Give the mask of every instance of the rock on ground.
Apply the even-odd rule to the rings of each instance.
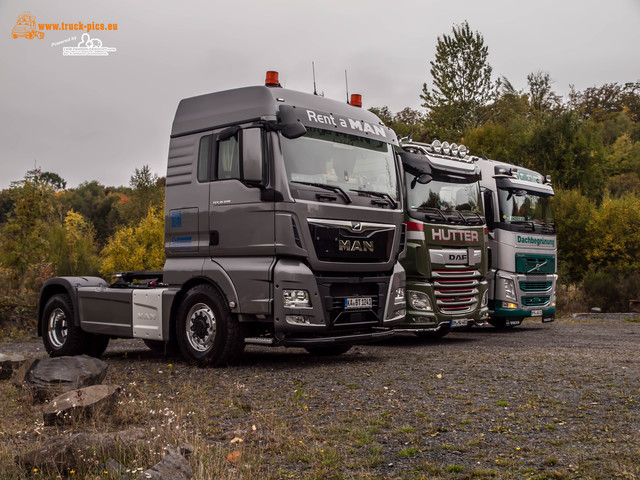
[[[36,468],[42,471],[79,469],[86,462],[91,461],[95,458],[103,458],[116,456],[126,450],[132,448],[138,443],[146,439],[145,431],[141,428],[135,428],[122,431],[107,433],[97,433],[81,432],[57,439],[48,444],[23,454],[16,456],[15,461],[29,472]]]
[[[193,472],[188,461],[181,455],[171,453],[166,456],[158,463],[138,476],[135,480],[188,480],[193,478]]]
[[[6,354],[0,353],[0,379],[10,379],[14,371],[18,369],[22,364],[26,362],[26,358],[24,356],[17,354]]]
[[[15,383],[24,385],[33,391],[35,400],[44,400],[68,391],[93,385],[100,384],[106,375],[108,366],[102,361],[93,357],[83,355],[81,356],[48,358],[36,359],[29,366],[25,365],[17,373],[14,379]]]
[[[46,425],[62,424],[71,422],[83,418],[88,418],[96,414],[107,413],[114,403],[120,390],[119,386],[111,385],[93,385],[64,393],[54,398],[45,408],[43,412],[44,421]]]

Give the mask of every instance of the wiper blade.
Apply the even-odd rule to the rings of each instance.
[[[340,187],[327,184],[311,182],[299,181],[290,181],[293,183],[301,184],[315,187],[320,188],[338,193],[342,196],[347,204],[352,203],[351,197]]]
[[[388,200],[393,209],[396,209],[398,205],[396,201],[388,193],[369,190],[351,189],[348,191],[352,191],[358,193],[362,193],[381,198]]]
[[[425,212],[425,219],[428,220],[431,218],[440,216],[439,217],[446,223],[448,223],[446,218],[443,213],[439,209],[432,207],[421,207],[423,208],[418,208],[417,211]]]
[[[459,211],[467,224],[481,224],[483,223],[483,219],[477,212],[470,210],[463,210]]]

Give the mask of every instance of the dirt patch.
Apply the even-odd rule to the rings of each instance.
[[[505,331],[483,326],[429,343],[407,334],[381,344],[360,346],[337,358],[315,358],[301,350],[248,347],[241,364],[224,369],[201,369],[176,358],[167,358],[146,349],[140,341],[114,340],[102,358],[111,368],[105,382],[126,387],[120,411],[100,425],[80,425],[76,428],[119,428],[138,425],[147,428],[151,438],[188,442],[196,446],[192,462],[197,478],[448,478],[617,478],[640,479],[640,323],[605,316],[556,320],[553,324],[528,323]],[[21,405],[21,393],[7,382],[1,382],[1,400],[11,414],[0,419],[0,443],[7,445],[0,454],[0,474],[15,474],[17,467],[7,463],[30,442],[61,434],[58,429],[36,425],[39,412]],[[0,344],[0,353],[42,354],[41,342],[31,341]],[[133,469],[143,467],[132,458],[117,459]]]

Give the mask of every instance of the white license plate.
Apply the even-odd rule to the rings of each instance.
[[[372,308],[372,297],[351,297],[345,299],[345,303],[344,305],[345,309],[357,309]]]
[[[466,327],[468,324],[470,320],[465,318],[461,318],[463,319],[452,319],[450,325],[452,328],[457,327]]]
[[[542,310],[532,310],[531,312],[531,316],[534,317],[541,317],[543,313],[542,314]]]

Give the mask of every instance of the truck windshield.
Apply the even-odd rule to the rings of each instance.
[[[514,225],[522,225],[531,230],[540,229],[545,230],[545,228],[553,231],[553,227],[554,221],[551,206],[551,196],[522,189],[506,188],[498,188],[500,215],[501,222]]]
[[[280,138],[288,180],[294,182],[315,186],[329,186],[328,190],[342,192],[351,197],[359,195],[370,195],[399,201],[399,196],[396,169],[392,147],[387,143],[367,138],[342,133],[307,127],[307,133],[302,137],[295,139]]]
[[[413,218],[440,223],[460,223],[479,224],[483,223],[482,217],[483,213],[479,185],[477,181],[463,182],[452,182],[445,179],[432,179],[429,183],[421,184],[414,180],[414,175],[406,173],[407,195],[409,213]]]

